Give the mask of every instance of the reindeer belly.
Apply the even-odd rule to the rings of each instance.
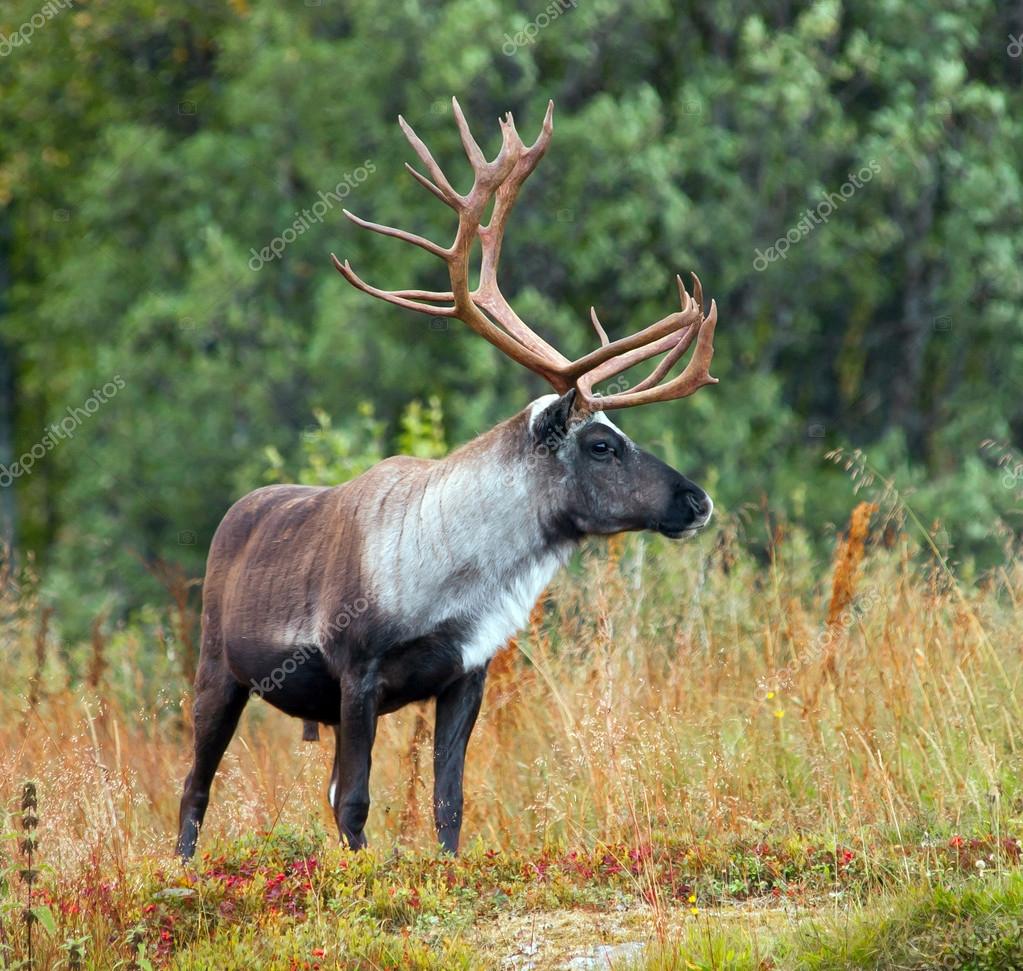
[[[407,704],[435,697],[465,672],[459,642],[465,635],[465,625],[457,621],[447,621],[427,635],[394,645],[384,655],[377,670],[379,689],[379,713],[392,712]]]
[[[321,651],[316,646],[304,645],[283,647],[245,641],[227,644],[228,664],[232,674],[254,697],[260,697],[287,714],[307,720],[331,724],[338,724],[340,707],[340,683],[329,668]]]

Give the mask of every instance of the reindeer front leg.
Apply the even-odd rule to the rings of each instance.
[[[340,723],[338,727],[335,768],[337,787],[333,794],[333,807],[341,841],[356,849],[366,847],[364,830],[370,806],[369,787],[372,748],[375,737],[377,718],[376,686],[367,686],[368,679],[351,678],[342,682],[340,714]]]
[[[463,807],[463,774],[467,745],[479,712],[483,696],[486,672],[484,667],[465,675],[450,685],[437,697],[434,751],[434,815],[439,841],[447,852],[456,853],[458,849]]]

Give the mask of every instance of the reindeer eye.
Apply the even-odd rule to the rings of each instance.
[[[595,441],[590,446],[590,452],[594,457],[603,458],[609,455],[613,451],[607,442],[601,441]]]

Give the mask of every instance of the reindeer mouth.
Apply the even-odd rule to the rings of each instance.
[[[709,523],[712,517],[712,506],[710,510],[704,515],[684,526],[669,526],[661,523],[656,529],[663,535],[674,540],[690,538],[704,529]]]
[[[661,527],[658,530],[661,534],[670,539],[676,540],[689,538],[695,535],[705,528],[707,521],[681,528],[672,529]]]

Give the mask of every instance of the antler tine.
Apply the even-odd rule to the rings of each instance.
[[[411,294],[418,294],[427,300],[441,299],[450,295],[429,291],[387,291],[375,287],[360,278],[347,261],[340,261],[335,254],[331,254],[333,265],[351,285],[370,295],[400,307],[433,316],[452,317],[462,319],[474,330],[507,355],[543,377],[556,387],[560,386],[562,392],[571,386],[560,380],[552,362],[519,343],[516,339],[496,326],[478,310],[475,317],[468,320],[459,306],[441,307],[433,306],[409,298]]]
[[[414,176],[432,192],[449,205],[455,208],[461,197],[453,188],[428,148],[402,116],[398,115],[399,125],[406,138],[432,177],[433,181],[427,179],[406,163],[406,166]]]
[[[406,162],[405,167],[410,174],[422,185],[443,202],[453,208],[456,208],[456,202],[445,195],[444,191],[423,175],[410,164]]]
[[[382,235],[398,238],[417,246],[445,260],[449,259],[451,255],[451,250],[416,234],[363,219],[346,209],[342,209],[343,214],[356,225]]]
[[[542,123],[541,130],[535,142],[528,150],[531,153],[538,150],[541,155],[546,151],[552,136],[553,130],[553,118],[554,104],[553,100],[549,100],[544,119]]]
[[[717,311],[716,302],[712,299],[708,314],[697,326],[696,345],[693,355],[686,367],[680,375],[668,383],[648,389],[656,393],[651,400],[666,401],[688,396],[706,385],[718,383],[719,379],[708,373],[714,352],[713,341],[717,320]]]
[[[455,307],[438,307],[421,303],[409,298],[413,296],[419,296],[425,299],[445,299],[443,294],[431,294],[425,291],[387,291],[374,287],[361,279],[351,267],[348,259],[342,262],[332,252],[331,257],[334,266],[354,287],[373,296],[409,310],[413,310],[435,316],[453,317],[457,315]]]
[[[702,313],[703,307],[703,291],[701,282],[695,272],[691,272],[693,287],[693,294],[692,298],[695,302],[697,307]],[[677,276],[678,283],[680,288],[680,296],[686,292],[680,276]]]
[[[486,229],[497,226],[504,226],[498,207],[506,213],[512,206],[520,188],[542,158],[549,146],[553,131],[553,101],[549,101],[541,129],[534,143],[527,148],[522,142],[516,130],[512,112],[507,112],[506,121],[502,121],[502,129],[507,125],[520,151],[514,169],[498,188],[498,204]]]
[[[616,366],[608,374],[618,373],[652,355],[648,347],[661,339],[675,336],[698,315],[698,311],[692,307],[670,314],[639,332],[609,343],[572,362],[566,372],[569,377],[578,379],[602,365],[614,362]],[[674,346],[676,336],[664,349]]]
[[[607,396],[598,396],[585,402],[591,409],[610,410],[656,402],[680,399],[691,395],[704,386],[718,383],[718,379],[709,374],[709,367],[714,354],[713,339],[717,321],[716,302],[712,300],[709,312],[690,328],[696,338],[696,344],[692,357],[681,374],[665,384],[657,384],[649,378],[633,389]],[[687,335],[683,335],[678,342],[689,344],[693,339]]]
[[[680,276],[675,276],[682,309],[636,335],[603,347],[587,356],[599,362],[577,378],[576,385],[579,390],[582,406],[591,410],[625,407],[654,400],[665,400],[690,394],[702,385],[715,382],[705,370],[711,360],[707,356],[702,381],[690,390],[686,390],[700,373],[700,364],[706,353],[707,341],[711,341],[716,320],[716,305],[705,319],[697,300],[702,300],[702,284],[693,273],[695,298],[687,292]],[[624,371],[649,358],[662,354],[666,354],[649,376],[629,390],[609,396],[595,395],[592,390],[598,383]],[[681,376],[664,385],[660,383],[699,337],[706,332],[704,350],[695,353]],[[573,364],[573,368],[585,362],[584,358]],[[608,348],[623,351],[612,355]],[[710,343],[710,355],[714,351]]]
[[[596,312],[595,307],[591,306],[590,310],[591,322],[598,336],[602,347],[607,346],[610,342],[607,334],[600,322]]]
[[[658,385],[687,351],[696,337],[702,325],[702,316],[699,321],[689,324],[679,336],[674,346],[666,355],[650,375],[630,390],[632,394]],[[695,304],[697,310],[702,309],[702,287],[697,276],[692,273],[695,291],[699,297],[691,297],[686,290],[680,275],[676,275],[676,281],[679,289],[680,301],[684,310]]]
[[[499,198],[502,193],[507,191],[506,186],[521,181],[516,174],[526,153],[526,148],[517,131],[512,113],[508,111],[504,116],[497,119],[501,131],[502,143],[501,154],[507,153],[514,161],[506,174],[502,176],[495,188],[495,193]]]
[[[474,170],[482,169],[488,164],[482,151],[472,134],[461,108],[456,98],[452,96],[452,108],[462,143],[467,156]]]
[[[630,390],[634,393],[658,385],[685,353],[691,345],[699,330],[698,326],[691,324],[682,332],[674,346],[666,355],[650,375]]]
[[[678,344],[679,338],[678,332],[673,332],[629,353],[628,360],[624,360],[624,355],[609,360],[580,376],[576,381],[577,387],[586,395],[597,384],[619,373],[648,359],[672,350]]]
[[[450,301],[454,299],[452,291],[433,291],[413,289],[404,289],[391,291],[394,294],[398,296],[437,302]]]
[[[473,301],[501,323],[505,329],[516,336],[522,343],[547,356],[561,369],[570,363],[563,354],[537,334],[521,320],[502,294],[497,278],[497,273],[507,221],[522,185],[535,168],[546,151],[553,131],[553,101],[549,101],[541,130],[533,144],[526,148],[516,130],[513,114],[509,111],[500,123],[505,141],[515,152],[516,160],[512,169],[497,187],[493,211],[489,222],[479,228],[482,256],[478,288],[472,294]]]

